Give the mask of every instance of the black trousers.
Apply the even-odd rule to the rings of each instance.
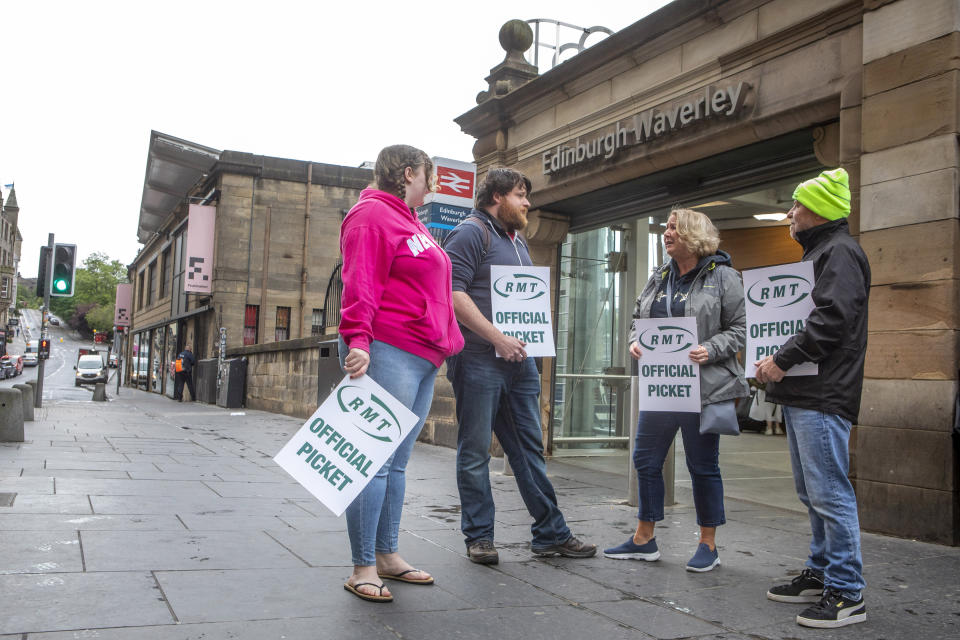
[[[174,394],[173,399],[176,400],[182,400],[184,383],[186,383],[187,387],[189,390],[192,401],[196,399],[196,394],[192,378],[192,370],[188,372],[175,372]]]

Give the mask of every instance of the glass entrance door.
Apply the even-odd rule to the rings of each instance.
[[[559,455],[599,453],[627,447],[629,433],[625,431],[629,406],[629,371],[625,365],[625,337],[621,308],[624,291],[625,262],[623,230],[615,226],[569,235],[561,247],[557,323],[556,379],[552,417],[552,440],[554,453]]]

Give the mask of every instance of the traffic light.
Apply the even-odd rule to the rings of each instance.
[[[76,263],[76,245],[56,243],[54,250],[53,271],[51,281],[50,296],[72,297],[74,293]]]
[[[50,340],[45,338],[39,341],[38,355],[38,359],[48,359],[50,352]]]
[[[44,293],[49,282],[49,276],[47,268],[49,259],[49,254],[50,248],[46,246],[40,246],[40,259],[38,269],[38,275],[36,289],[36,293],[37,297],[44,297]]]

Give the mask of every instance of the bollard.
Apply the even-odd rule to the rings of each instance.
[[[22,395],[20,390],[9,388],[0,389],[0,442],[24,442],[23,404]]]
[[[34,402],[33,400],[34,388],[27,384],[16,384],[11,387],[20,390],[22,396],[23,422],[34,421]]]
[[[29,380],[25,383],[30,385],[33,390],[34,406],[35,408],[39,406],[37,403],[38,399],[37,394],[36,380]]]
[[[101,382],[95,384],[93,395],[93,401],[106,401],[106,384]]]

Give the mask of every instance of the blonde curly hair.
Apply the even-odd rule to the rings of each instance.
[[[720,244],[719,232],[708,216],[695,210],[674,207],[669,214],[676,218],[676,224],[678,239],[688,250],[699,258],[715,254]]]

